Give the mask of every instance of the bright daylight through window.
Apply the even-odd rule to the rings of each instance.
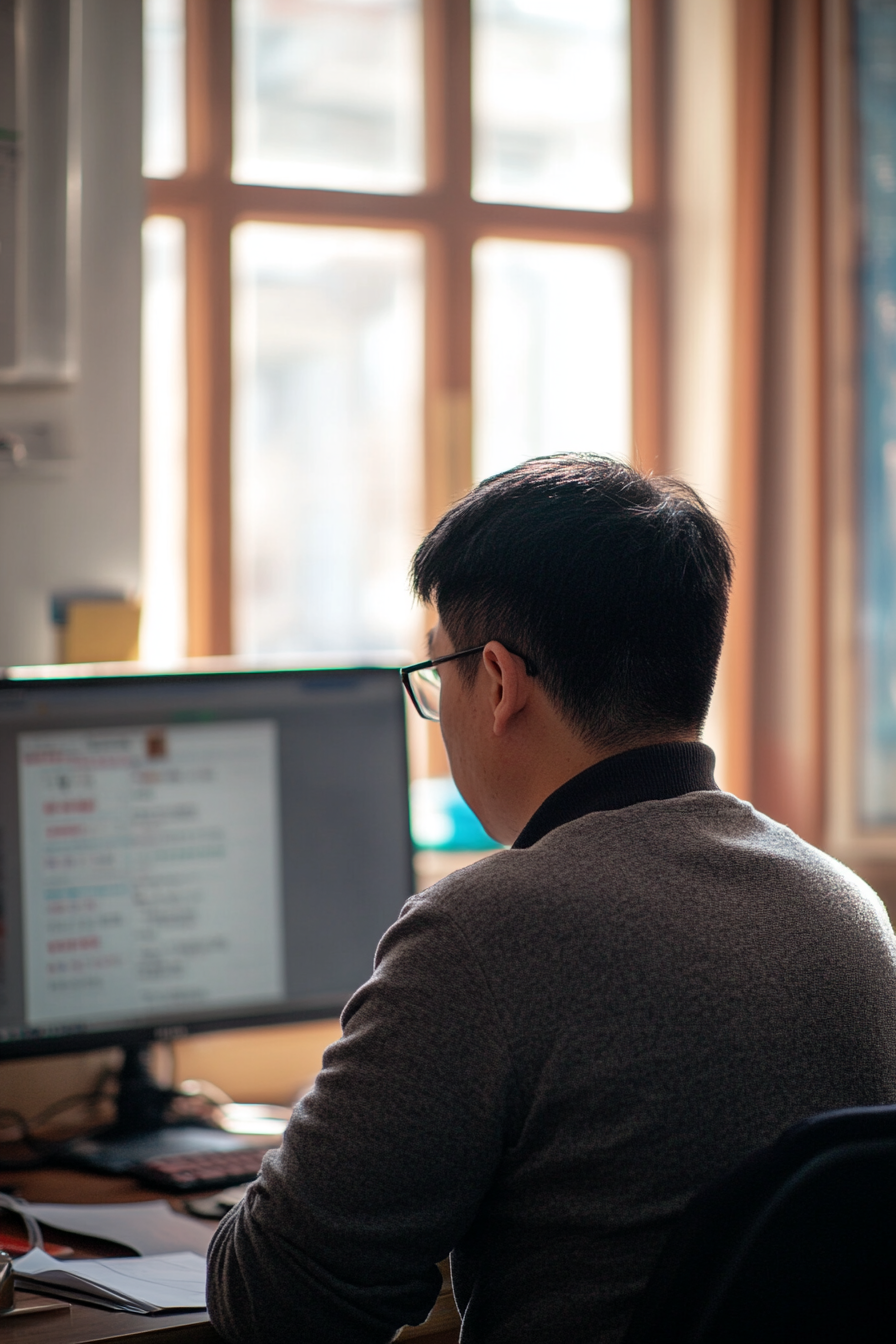
[[[236,644],[240,652],[264,654],[294,649],[357,651],[407,648],[416,636],[407,591],[407,565],[421,530],[420,486],[422,459],[422,249],[420,235],[407,232],[249,223],[238,226],[234,236],[234,358],[233,495]]]
[[[418,540],[445,507],[477,479],[534,455],[581,448],[653,465],[658,449],[658,234],[650,96],[654,0],[269,0],[144,0],[144,159],[149,215],[144,238],[144,655],[235,652],[253,656],[417,648],[421,627],[406,586],[407,564]]]
[[[234,181],[377,192],[414,192],[424,185],[422,7],[414,0],[395,0],[391,3],[360,3],[356,0],[332,0],[286,5],[268,0],[237,0],[234,10]]]

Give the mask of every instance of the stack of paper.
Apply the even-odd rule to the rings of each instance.
[[[205,1309],[205,1296],[206,1263],[203,1257],[192,1252],[103,1259],[86,1259],[61,1263],[36,1247],[14,1261],[16,1287],[71,1301],[143,1314],[172,1309]]]
[[[21,1202],[24,1208],[42,1224],[62,1232],[79,1234],[121,1244],[142,1256],[190,1250],[204,1257],[216,1224],[175,1213],[165,1200],[153,1200],[106,1205],[78,1205]]]

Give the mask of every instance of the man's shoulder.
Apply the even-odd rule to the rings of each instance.
[[[888,923],[884,910],[871,888],[844,864],[800,838],[794,832],[730,793],[706,790],[663,800],[652,800],[614,811],[596,811],[558,826],[530,847],[499,851],[450,874],[414,897],[407,908],[425,908],[459,920],[491,921],[507,908],[518,919],[532,906],[547,912],[556,901],[566,904],[576,895],[590,901],[598,895],[612,905],[614,897],[623,896],[627,906],[633,893],[640,892],[650,902],[680,882],[754,890],[757,881],[774,890],[811,890],[872,907]]]
[[[405,905],[404,912],[426,909],[450,915],[453,910],[462,908],[466,903],[484,899],[509,889],[520,879],[519,866],[515,861],[520,851],[504,849],[491,852],[448,873],[415,894]]]
[[[460,916],[466,911],[478,913],[511,900],[518,914],[530,896],[540,903],[552,893],[565,891],[570,886],[612,885],[615,879],[637,879],[633,857],[647,864],[651,855],[662,864],[669,851],[662,833],[669,831],[681,838],[696,826],[702,833],[704,846],[709,847],[723,834],[733,829],[758,828],[764,820],[747,803],[717,792],[635,805],[614,811],[595,811],[556,827],[529,847],[499,850],[454,871],[417,894],[407,905],[406,910],[422,908]]]

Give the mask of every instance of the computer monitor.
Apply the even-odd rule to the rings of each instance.
[[[354,989],[370,975],[376,944],[413,889],[403,691],[394,668],[349,668],[0,680],[0,1059],[117,1045],[132,1049],[187,1033],[337,1016]]]

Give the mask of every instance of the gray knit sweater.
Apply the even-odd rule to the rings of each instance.
[[[344,1010],[342,1039],[325,1053],[323,1071],[242,1204],[222,1222],[210,1249],[209,1310],[221,1335],[240,1344],[373,1344],[428,1313],[440,1285],[435,1264],[450,1252],[465,1344],[544,1344],[552,1339],[618,1341],[669,1228],[696,1191],[800,1118],[831,1108],[896,1102],[896,943],[881,903],[855,875],[713,784],[709,749],[690,743],[626,753],[584,772],[545,803],[514,846],[450,877],[411,900],[378,948],[375,972]]]

